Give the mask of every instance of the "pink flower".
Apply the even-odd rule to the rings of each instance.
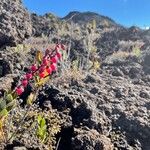
[[[24,86],[22,87],[26,87],[28,83],[29,82],[25,79],[24,78],[21,82],[21,84]]]
[[[24,88],[21,86],[19,87],[17,87],[16,92],[18,96],[19,94],[19,96],[24,92]]]
[[[48,62],[47,58],[43,58],[43,65],[47,66],[49,61]]]
[[[58,64],[54,63],[50,66],[52,70],[53,71],[57,71],[57,65]]]
[[[31,71],[35,72],[37,69],[36,63],[35,65],[34,63],[31,67]]]
[[[51,62],[53,63],[57,63],[58,62],[58,58],[59,57],[55,56],[51,58]]]
[[[40,78],[44,78],[45,77],[45,73],[43,72],[42,71],[39,75]]]
[[[32,79],[33,75],[31,73],[27,73],[26,76],[27,80],[28,80]]]
[[[41,66],[39,70],[40,73],[44,72],[45,68],[45,66]]]
[[[49,75],[53,72],[52,71],[51,67],[48,67],[46,70]]]
[[[60,58],[61,60],[62,54],[60,52],[57,52],[56,54],[59,60]]]

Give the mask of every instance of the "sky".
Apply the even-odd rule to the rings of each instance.
[[[116,21],[116,22],[125,26],[129,26],[136,25],[143,28],[146,27],[150,26],[150,0],[23,0],[23,2],[26,8],[31,12],[38,13],[36,14],[42,15],[49,12],[55,14],[56,16],[63,17],[69,13],[71,11],[82,11],[80,12],[89,11],[96,12],[102,15],[108,16],[109,17]]]

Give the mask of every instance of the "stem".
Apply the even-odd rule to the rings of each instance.
[[[57,143],[56,148],[55,150],[58,150],[61,139],[61,137],[60,137]]]

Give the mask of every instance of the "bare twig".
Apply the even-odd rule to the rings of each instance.
[[[61,139],[61,137],[60,137],[57,143],[56,148],[55,150],[58,150]]]

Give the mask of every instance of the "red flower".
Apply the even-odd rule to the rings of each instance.
[[[25,79],[24,78],[21,82],[21,84],[24,86],[22,87],[26,87],[28,83],[29,82]]]
[[[27,81],[28,80],[32,79],[33,75],[30,73],[26,74]]]
[[[49,75],[53,72],[52,71],[51,67],[48,67],[46,70]]]
[[[52,70],[53,71],[57,71],[57,65],[58,64],[54,63],[50,66]]]
[[[39,70],[40,73],[44,72],[45,68],[45,66],[41,66]]]
[[[21,85],[20,87],[17,87],[16,91],[17,95],[21,95],[24,91],[24,89]]]
[[[43,58],[43,65],[47,66],[48,65],[48,61],[47,58]]]
[[[45,72],[43,72],[39,74],[40,79],[41,78],[44,78],[45,76]]]
[[[56,52],[58,53],[56,54],[59,59],[61,59],[62,55],[60,52]]]
[[[61,54],[60,50],[65,50],[65,45],[61,44],[57,44],[54,50],[55,50],[54,52],[52,49],[47,49],[46,48],[45,55],[42,59],[42,63],[38,66],[37,67],[36,63],[31,66],[30,68],[30,72],[25,74],[25,77],[20,81],[21,83],[20,85],[16,87],[15,91],[18,96],[19,96],[24,92],[25,88],[28,84],[30,79],[32,79],[34,75],[35,76],[36,76],[38,72],[38,76],[41,78],[44,78],[52,74],[52,72],[56,72],[57,70],[57,63],[62,57],[62,52]],[[51,52],[51,50],[53,51]]]
[[[35,65],[34,63],[31,67],[31,71],[35,72],[37,69],[36,63]]]
[[[59,57],[55,56],[51,58],[51,62],[53,63],[57,63],[58,62],[58,58]]]

